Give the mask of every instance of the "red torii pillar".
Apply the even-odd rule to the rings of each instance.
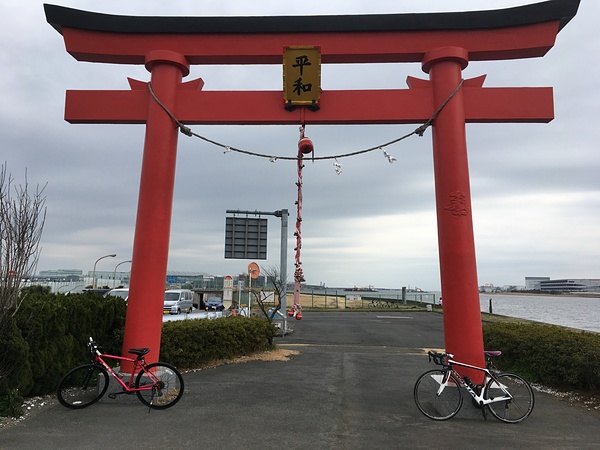
[[[152,353],[151,360],[158,360],[162,322],[165,282],[166,278],[176,163],[176,152],[179,129],[158,103],[150,101],[147,106],[146,132],[142,164],[137,216],[133,247],[132,261],[131,280],[129,297],[138,300],[128,302],[127,320],[123,351],[137,347],[150,346]],[[165,107],[170,109],[175,107],[177,95],[183,76],[189,75],[189,65],[184,57],[174,52],[157,50],[149,53],[144,64],[151,73],[151,81],[154,91]],[[154,299],[149,305],[144,299]],[[157,293],[161,293],[159,303]],[[159,336],[156,340],[157,329]]]
[[[483,336],[481,326],[468,326],[476,323],[481,324],[479,292],[475,254],[470,188],[465,126],[466,120],[464,95],[462,90],[458,90],[452,99],[439,113],[435,120],[433,130],[433,144],[439,255],[442,293],[444,300],[444,331],[446,350],[451,353],[460,354],[459,360],[476,361],[478,366],[483,366]],[[462,80],[462,70],[468,65],[468,51],[458,47],[446,47],[425,53],[422,64],[424,71],[430,74],[434,104],[441,105]],[[477,382],[483,381],[480,373],[475,372],[471,374]]]
[[[67,51],[80,61],[145,65],[150,70],[153,89],[160,101],[179,121],[188,124],[402,124],[426,122],[456,88],[469,61],[542,57],[553,45],[557,33],[576,14],[580,0],[555,0],[505,10],[459,13],[408,14],[351,16],[213,18],[109,16],[45,4],[47,20],[64,36]],[[446,349],[462,361],[481,366],[484,360],[465,133],[466,122],[547,122],[553,119],[552,88],[482,88],[484,76],[464,83],[435,119],[433,129],[435,184]],[[132,266],[130,296],[123,348],[150,346],[149,360],[158,360],[164,285],[166,273],[177,141],[177,126],[151,96],[147,84],[130,80],[132,91],[67,91],[65,119],[72,123],[132,123],[147,124]],[[319,45],[324,63],[420,62],[430,81],[408,78],[409,90],[322,91],[319,112],[285,111],[281,91],[202,91],[202,80],[181,83],[191,64],[281,64],[284,46]]]

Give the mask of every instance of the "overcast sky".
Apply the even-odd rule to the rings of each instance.
[[[600,128],[598,124],[600,77],[598,73],[600,2],[584,0],[577,16],[559,33],[555,47],[544,57],[524,61],[472,62],[464,72],[465,79],[487,73],[486,87],[553,86],[556,118],[550,124],[468,124],[467,133],[479,284],[523,285],[525,276],[600,278]],[[143,125],[71,125],[63,120],[66,89],[128,89],[127,77],[148,81],[149,73],[142,67],[78,62],[65,52],[62,36],[46,23],[42,1],[0,0],[0,130],[2,157],[17,183],[23,183],[26,169],[30,185],[47,183],[47,215],[38,270],[77,268],[88,272],[98,257],[115,252],[118,257],[101,261],[96,269],[112,271],[119,262],[131,259],[144,136]],[[380,151],[341,160],[342,174],[337,176],[331,160],[305,164],[302,267],[308,283],[337,287],[368,286],[395,288],[406,286],[435,290],[440,288],[431,137],[431,129],[421,138],[415,136],[385,149],[398,160],[390,165]],[[290,210],[288,274],[293,274],[293,224],[295,219],[296,169],[294,161],[270,161],[231,152],[180,134],[168,270],[234,275],[245,271],[249,261],[223,259],[226,209],[273,211],[286,208]],[[132,15],[288,15],[429,12],[504,8],[531,3],[527,1],[367,0],[322,1],[164,0],[64,0],[55,4],[97,12]],[[263,153],[294,157],[297,151],[298,126],[192,126],[193,131],[230,146]],[[412,131],[415,125],[355,126],[307,126],[306,134],[313,140],[317,156],[334,155],[376,146]],[[406,88],[406,76],[427,77],[418,64],[323,66],[322,89]],[[187,79],[203,78],[206,90],[235,89],[282,90],[282,66],[257,67],[193,66]],[[279,265],[280,220],[269,216],[268,261],[256,261],[263,266]]]

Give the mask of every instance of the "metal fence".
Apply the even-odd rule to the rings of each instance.
[[[401,291],[371,291],[361,292],[341,290],[330,290],[317,289],[313,290],[301,290],[300,302],[303,307],[331,309],[356,309],[379,308],[398,308],[405,305],[434,305],[439,304],[435,294],[422,292],[407,292],[403,294]]]

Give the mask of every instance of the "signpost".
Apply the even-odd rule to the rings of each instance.
[[[237,217],[227,217],[226,222],[225,245],[225,258],[236,259],[267,259],[267,240],[268,226],[267,219],[261,218]]]
[[[224,303],[228,302],[229,307],[230,306],[232,301],[233,301],[233,277],[229,275],[228,275],[224,277],[223,296],[223,301]]]
[[[285,312],[287,307],[286,303],[287,291],[287,247],[288,219],[289,213],[287,209],[283,209],[272,212],[256,211],[227,210],[225,213],[237,215],[271,215],[281,218],[281,224],[280,255],[280,275],[279,279],[280,285],[280,297],[281,309]],[[285,319],[284,327],[287,326],[287,319]]]
[[[248,266],[249,284],[248,307],[248,316],[250,316],[251,308],[252,285],[252,279],[256,279],[259,277],[260,273],[260,269],[257,263],[253,262],[251,262]]]

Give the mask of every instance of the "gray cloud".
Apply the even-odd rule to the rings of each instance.
[[[559,34],[556,45],[545,58],[470,64],[464,75],[469,78],[488,73],[485,86],[553,86],[556,118],[551,124],[468,124],[467,130],[475,231],[480,284],[524,284],[524,276],[598,277],[600,246],[600,194],[597,113],[599,83],[592,54],[600,45],[595,28],[600,15],[600,3],[583,1],[578,16]],[[63,120],[66,89],[128,89],[126,77],[148,81],[149,75],[143,67],[80,63],[65,52],[61,36],[46,23],[41,2],[4,2],[0,7],[0,38],[4,44],[0,57],[0,130],[4,158],[18,182],[27,169],[30,184],[47,183],[48,214],[39,269],[78,268],[89,271],[98,255],[116,252],[119,256],[101,269],[131,258],[145,127],[137,125],[70,125]],[[305,162],[302,263],[308,282],[333,286],[372,285],[389,287],[418,286],[428,290],[440,288],[430,130],[423,138],[414,136],[385,150],[398,159],[390,165],[380,151],[341,160],[343,174],[336,175],[331,161]],[[181,135],[179,141],[169,264],[170,269],[226,274],[243,273],[248,262],[223,259],[225,209],[290,210],[289,268],[292,264],[296,163],[245,156]],[[69,0],[65,6],[114,14],[172,15],[243,15],[383,13],[445,11],[481,8],[481,2],[433,0],[425,4],[405,1],[287,2],[179,2],[170,5],[157,1],[104,1],[101,5],[83,0]],[[193,126],[194,131],[227,145],[278,156],[295,156],[298,126]],[[415,126],[309,126],[305,132],[314,142],[317,156],[340,154],[376,146],[414,130]],[[330,66],[323,69],[323,89],[405,88],[406,76],[427,77],[416,64]],[[281,89],[281,67],[210,67],[193,67],[189,79],[202,77],[207,89]],[[279,219],[269,217],[269,257],[265,266],[279,264]],[[524,1],[487,1],[485,7],[491,9],[529,3]]]

